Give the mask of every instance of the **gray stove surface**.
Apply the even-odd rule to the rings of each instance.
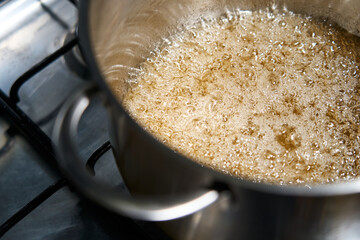
[[[7,94],[17,78],[34,65],[62,46],[67,35],[74,30],[77,20],[77,9],[69,0],[12,0],[8,1],[0,1],[0,89]],[[55,193],[3,235],[3,239],[132,239],[147,238],[132,220],[109,213],[98,207],[84,200],[65,186]],[[38,195],[50,186],[58,182],[60,178],[51,172],[44,161],[20,135],[16,134],[14,138],[8,139],[6,132],[11,125],[0,116],[0,226]],[[40,127],[47,135],[51,136],[54,118],[42,123],[42,120],[61,105],[69,96],[86,82],[67,68],[64,58],[60,57],[43,70],[34,76],[21,87],[19,93],[20,101],[17,105],[36,123],[41,123]],[[86,159],[99,147],[108,140],[107,128],[103,123],[105,111],[100,102],[95,100],[80,123],[79,132],[79,152]],[[112,153],[108,152],[101,158],[96,166],[96,177],[113,184],[120,188],[124,186],[115,165]]]

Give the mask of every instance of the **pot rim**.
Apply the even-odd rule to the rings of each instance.
[[[360,194],[360,179],[354,180],[347,182],[342,182],[325,184],[309,185],[279,185],[255,182],[249,180],[237,178],[202,165],[176,152],[174,160],[206,172],[212,176],[218,182],[226,183],[230,189],[237,187],[242,187],[248,190],[256,191],[273,194],[292,196],[315,197],[322,197],[355,194]],[[94,79],[100,87],[106,94],[111,103],[122,113],[127,117],[131,124],[135,126],[145,137],[151,139],[158,148],[169,155],[174,154],[174,151],[159,141],[153,136],[142,128],[126,111],[119,102],[107,84],[98,66],[91,44],[89,24],[89,8],[91,0],[81,0],[79,3],[79,20],[78,29],[79,47],[86,63]]]

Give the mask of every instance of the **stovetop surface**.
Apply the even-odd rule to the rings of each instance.
[[[3,239],[22,239],[27,240],[38,239],[146,239],[150,236],[142,230],[142,223],[111,213],[81,198],[67,183],[58,172],[54,171],[46,165],[46,160],[36,152],[24,138],[14,130],[10,123],[0,116],[0,227],[18,220],[11,228],[3,234]],[[10,95],[11,89],[18,78],[39,62],[63,46],[66,37],[74,31],[78,18],[76,6],[69,0],[9,0],[0,2],[0,20],[1,24],[0,33],[0,88],[6,95]],[[66,59],[62,56],[26,81],[18,91],[19,99],[17,106],[31,118],[51,138],[54,121],[59,108],[68,97],[84,85],[88,84],[88,80],[83,79],[67,67]],[[86,112],[80,123],[78,134],[79,153],[86,161],[92,153],[108,140],[107,126],[102,123],[106,113],[99,100],[95,99],[91,106]],[[95,166],[96,177],[111,184],[120,189],[125,188],[120,176],[116,168],[112,153],[108,151],[101,158]],[[42,203],[27,214],[22,211],[24,207],[33,205],[34,199],[40,199]],[[48,198],[41,198],[48,193]],[[15,217],[27,215],[18,219]]]

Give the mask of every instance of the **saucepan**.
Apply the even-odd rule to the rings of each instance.
[[[70,180],[84,195],[101,205],[117,213],[134,218],[149,221],[156,221],[171,238],[189,239],[360,239],[360,181],[309,186],[280,185],[254,182],[230,176],[197,163],[176,152],[163,144],[145,130],[129,115],[111,89],[112,84],[124,85],[125,81],[146,58],[157,43],[174,32],[186,20],[197,19],[203,15],[211,14],[217,16],[234,9],[251,10],[267,9],[275,6],[280,9],[286,8],[296,13],[328,18],[355,35],[360,35],[360,1],[356,0],[173,0],[89,0],[80,2],[79,38],[81,51],[90,70],[94,85],[85,88],[77,93],[64,105],[55,124],[54,133],[55,144],[60,160],[59,165]],[[131,196],[94,181],[82,165],[76,149],[76,130],[81,117],[95,95],[101,95],[110,120],[109,131],[112,145],[118,168],[129,190]],[[108,68],[116,64],[118,68],[113,72]]]

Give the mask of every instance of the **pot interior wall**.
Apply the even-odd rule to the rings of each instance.
[[[93,51],[102,73],[109,85],[115,85],[120,92],[120,98],[127,90],[126,80],[136,72],[136,68],[148,57],[150,52],[161,40],[182,29],[186,25],[195,22],[201,17],[217,16],[236,9],[243,10],[253,10],[266,9],[276,5],[279,10],[286,8],[296,13],[331,19],[353,34],[360,35],[360,2],[356,0],[345,1],[341,0],[211,0],[207,1],[195,0],[168,1],[162,0],[124,0],[120,1],[114,0],[103,1],[93,0],[90,6],[90,31]]]

